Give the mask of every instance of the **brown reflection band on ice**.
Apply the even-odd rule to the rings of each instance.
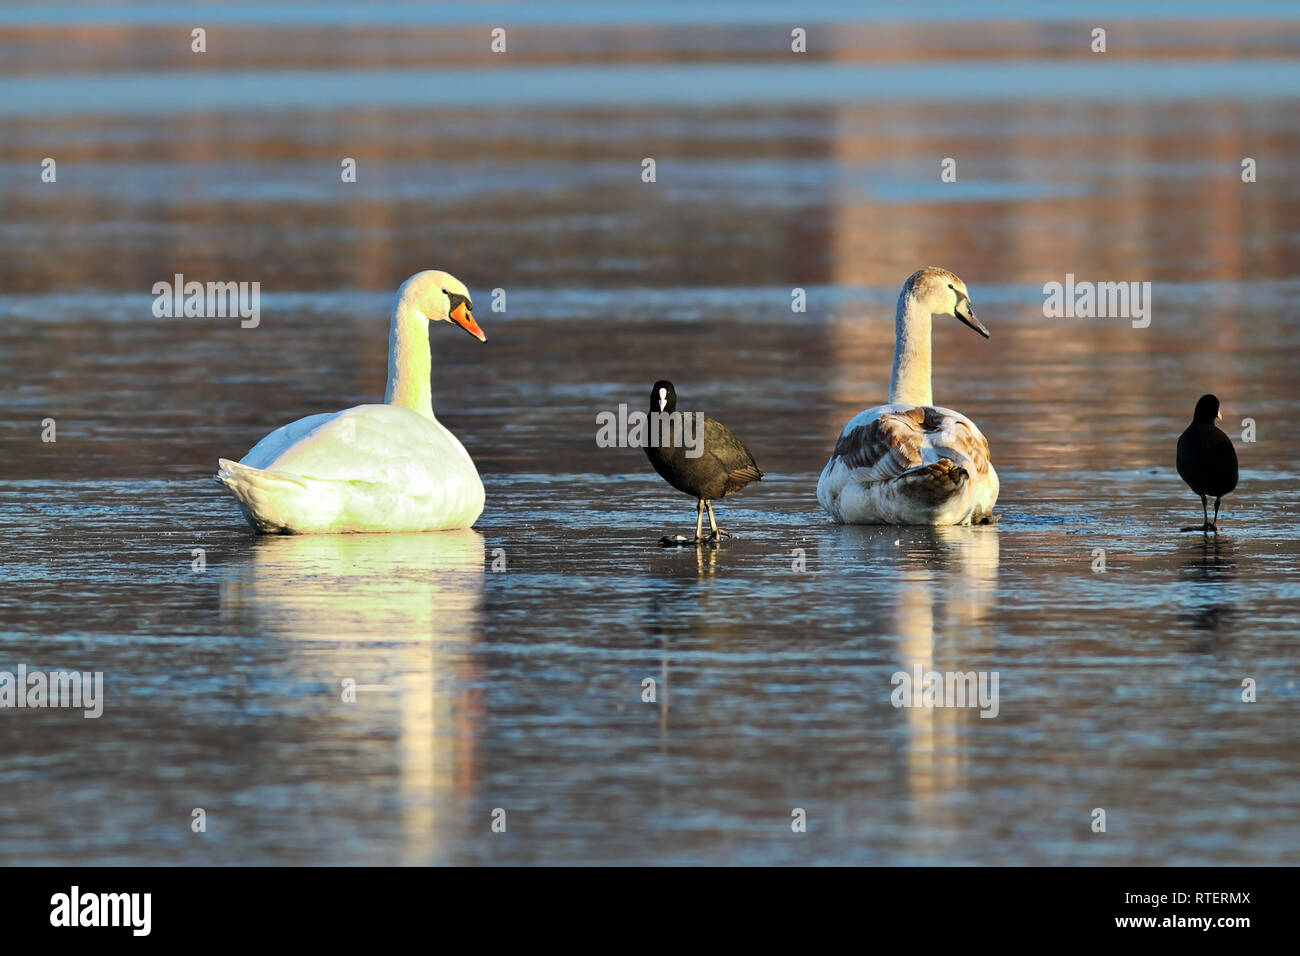
[[[372,734],[389,725],[397,731],[398,793],[402,816],[402,863],[423,865],[440,859],[438,832],[448,819],[463,819],[475,779],[479,708],[472,692],[475,665],[466,651],[481,634],[484,541],[476,531],[421,534],[270,536],[258,538],[221,583],[222,618],[237,619],[242,628],[286,641],[286,668],[305,680],[319,679],[337,698],[341,739]],[[343,703],[343,680],[356,681],[355,703]]]

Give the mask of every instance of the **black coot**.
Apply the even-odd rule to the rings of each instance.
[[[1235,489],[1238,481],[1238,460],[1230,438],[1214,424],[1219,418],[1220,401],[1214,394],[1201,396],[1196,406],[1192,422],[1179,438],[1176,461],[1178,474],[1202,500],[1204,521],[1203,526],[1183,529],[1189,530],[1216,531],[1221,498]],[[1207,496],[1215,499],[1214,520],[1210,520],[1208,513]]]
[[[676,489],[697,499],[697,515],[695,543],[702,543],[702,515],[707,508],[711,530],[710,540],[715,542],[729,533],[718,528],[711,503],[763,477],[750,451],[729,429],[710,417],[683,411],[682,418],[690,416],[694,419],[688,426],[693,429],[702,417],[702,452],[693,458],[689,453],[701,449],[698,432],[690,431],[691,443],[678,440],[656,442],[656,438],[666,438],[662,431],[657,432],[654,423],[677,411],[677,396],[672,382],[661,380],[653,386],[650,399],[650,436],[645,451],[656,472]],[[675,433],[679,438],[688,434],[683,421]],[[676,539],[665,537],[663,543],[676,543]]]

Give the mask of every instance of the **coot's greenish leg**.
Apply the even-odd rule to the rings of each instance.
[[[712,537],[714,541],[720,540],[721,537],[729,537],[730,533],[718,527],[716,521],[711,502],[706,500],[705,504],[708,510]]]

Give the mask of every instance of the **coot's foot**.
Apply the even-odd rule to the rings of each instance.
[[[712,543],[719,543],[723,537],[731,537],[731,534],[723,529],[719,528],[712,530],[705,540],[706,540]]]
[[[1208,522],[1199,526],[1191,526],[1180,528],[1180,532],[1205,532],[1214,531],[1217,533],[1217,526]]]

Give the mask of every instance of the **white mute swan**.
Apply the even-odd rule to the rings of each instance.
[[[896,344],[888,404],[862,411],[843,427],[833,454],[820,476],[817,492],[822,507],[838,522],[850,524],[955,525],[990,522],[999,489],[998,477],[990,461],[987,439],[968,418],[950,409],[933,406],[931,387],[931,315],[952,315],[987,339],[990,334],[974,315],[965,284],[955,274],[932,266],[914,273],[903,286],[896,308]]]
[[[424,271],[411,276],[399,289],[390,327],[388,376],[385,404],[363,405],[330,414],[311,415],[276,429],[257,443],[239,463],[220,458],[216,479],[232,492],[250,523],[261,533],[409,532],[469,528],[479,516],[484,506],[484,489],[472,459],[455,436],[436,420],[431,405],[429,322],[452,321],[483,342],[486,337],[473,318],[468,289],[445,271]]]

